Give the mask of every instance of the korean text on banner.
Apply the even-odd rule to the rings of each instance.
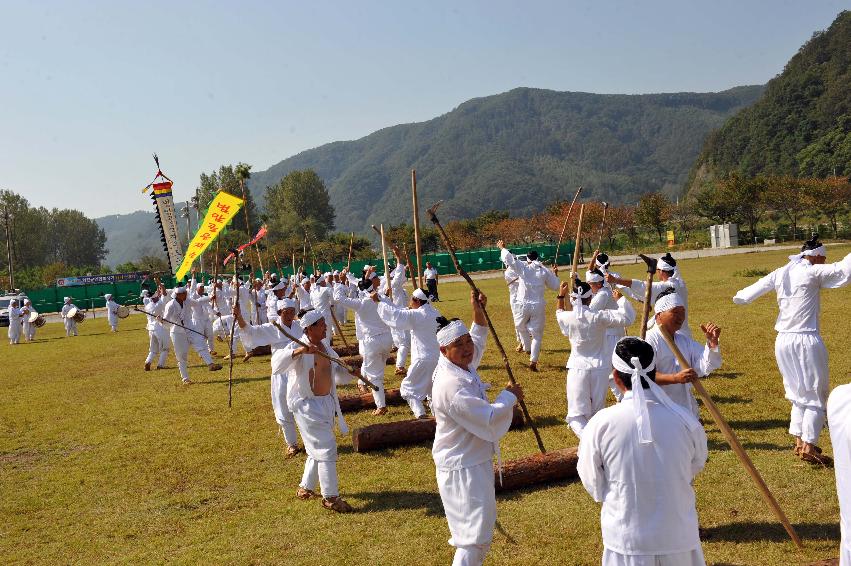
[[[203,222],[190,243],[182,263],[175,276],[178,281],[182,280],[186,275],[195,259],[197,259],[216,238],[221,230],[232,220],[243,205],[243,200],[221,190],[214,198],[208,209]]]

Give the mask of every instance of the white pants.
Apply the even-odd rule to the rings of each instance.
[[[509,303],[515,330],[515,335],[517,342],[522,344],[521,335],[521,329],[517,326],[518,316],[517,312],[521,307],[515,302],[515,298],[514,293],[510,293],[509,299]]]
[[[400,393],[402,398],[406,400],[417,418],[425,414],[425,408],[422,401],[430,397],[432,385],[432,377],[439,359],[439,356],[429,356],[424,358],[414,357],[406,375],[402,381],[400,387]]]
[[[386,406],[384,382],[384,374],[387,358],[393,345],[391,333],[387,332],[376,336],[367,336],[359,342],[359,352],[363,359],[363,363],[361,369],[362,374],[378,387],[378,391],[373,390],[372,393],[377,408],[382,408]]]
[[[197,321],[193,320],[193,326],[205,334],[208,349],[212,352],[215,351],[215,333],[213,329],[213,323],[206,315],[203,320]]]
[[[271,397],[272,405],[276,421],[281,428],[286,444],[295,447],[298,443],[298,439],[294,417],[292,412],[287,405],[287,392],[288,374],[271,374]]]
[[[63,319],[66,333],[66,337],[71,335],[76,336],[78,335],[77,328],[77,323],[73,318],[67,317]]]
[[[174,349],[175,356],[177,360],[180,374],[183,381],[189,381],[188,366],[188,355],[190,344],[207,365],[214,363],[212,359],[206,344],[206,340],[201,336],[190,331],[184,331],[187,333],[181,333],[171,332],[171,338]]]
[[[468,468],[454,469],[437,469],[436,474],[439,491],[451,535],[449,544],[464,552],[456,552],[454,564],[471,564],[480,565],[492,541],[496,517],[496,505],[493,466],[491,460]]]
[[[842,544],[840,550],[840,562],[839,566],[851,566],[851,545]]]
[[[107,320],[110,327],[113,332],[117,332],[118,319],[117,315],[108,314]]]
[[[10,321],[10,324],[8,328],[8,336],[10,344],[18,344],[22,330],[22,326],[20,322],[14,322]]]
[[[397,347],[396,360],[396,368],[402,368],[406,367],[406,363],[411,349],[411,342],[410,331],[406,330],[402,331],[391,329],[391,334],[394,345]]]
[[[821,337],[816,333],[778,333],[775,343],[775,356],[784,382],[785,396],[792,404],[789,433],[811,444],[817,444],[826,419],[826,402],[829,390],[828,354]]]
[[[149,330],[149,352],[144,363],[148,364],[153,363],[154,359],[158,358],[157,367],[164,367],[170,349],[168,336],[163,328],[159,328],[155,330]]]
[[[602,368],[582,370],[569,368],[567,373],[566,384],[567,410],[566,421],[575,434],[580,438],[584,429],[591,417],[605,407],[606,393],[608,382],[608,368]]]
[[[35,333],[36,328],[34,324],[29,323],[27,319],[23,323],[23,328],[22,330],[25,340],[30,341],[34,339]]]
[[[307,458],[300,487],[313,491],[319,480],[322,495],[326,498],[338,496],[339,492],[336,463],[338,457],[336,439],[334,432],[335,418],[335,403],[332,395],[299,399],[292,408],[295,419],[301,432]]]
[[[604,547],[602,562],[602,566],[705,566],[705,561],[701,546],[691,551],[671,554],[653,555],[628,555],[616,553]]]
[[[540,352],[545,322],[545,303],[529,303],[525,302],[518,305],[513,311],[515,327],[520,336],[521,342],[525,351],[530,353],[530,361],[537,362]]]

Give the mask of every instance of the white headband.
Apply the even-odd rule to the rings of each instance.
[[[66,296],[66,297],[63,298],[63,301],[66,302],[70,302],[71,300],[71,298]]]
[[[654,306],[654,311],[656,314],[667,311],[677,307],[685,307],[684,302],[678,293],[674,292],[658,298]]]
[[[692,431],[701,426],[698,420],[688,411],[670,399],[661,387],[648,377],[648,373],[655,368],[655,359],[645,368],[641,366],[639,358],[633,356],[628,364],[614,351],[612,357],[612,364],[615,370],[631,375],[631,387],[633,394],[633,409],[636,419],[636,424],[638,429],[639,443],[644,444],[652,443],[653,439],[646,399],[646,395],[641,382],[643,377],[657,401],[664,405],[678,416],[687,428]]]
[[[300,324],[302,328],[306,330],[306,329],[314,324],[324,317],[322,312],[314,309],[307,312],[300,318]]]
[[[604,281],[604,277],[598,273],[591,271],[586,271],[585,278],[586,283],[600,283]]]
[[[469,333],[467,328],[461,320],[456,320],[449,323],[449,324],[438,331],[436,336],[438,342],[441,347],[446,347],[459,338]]]
[[[578,318],[582,317],[586,309],[583,300],[591,297],[593,293],[590,288],[582,294],[577,292],[582,288],[577,286],[569,295],[571,304],[575,315]]]
[[[281,310],[290,308],[295,309],[297,305],[296,301],[293,299],[285,298],[276,301],[276,308],[279,313]]]
[[[106,300],[110,300],[112,298],[112,294],[107,293],[107,294],[104,295],[104,297]]]
[[[422,289],[417,288],[412,294],[413,298],[415,298],[423,302],[429,302],[429,297],[422,290]]]
[[[801,253],[788,256],[791,261],[801,260],[805,257],[815,257],[817,256],[822,257],[826,257],[826,249],[824,245],[821,245],[815,249],[802,251]]]
[[[273,286],[271,290],[274,291],[279,290],[283,290],[288,286],[284,279],[282,280],[274,286]]]
[[[659,258],[657,262],[657,268],[664,271],[675,271],[677,267],[666,262],[664,258]]]

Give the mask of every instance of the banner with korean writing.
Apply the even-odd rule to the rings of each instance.
[[[178,281],[183,279],[193,263],[218,236],[220,231],[232,220],[243,205],[244,200],[223,191],[219,191],[211,202],[203,221],[189,245],[183,260],[175,276]]]

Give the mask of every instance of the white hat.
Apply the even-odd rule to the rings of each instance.
[[[142,298],[143,297],[147,297],[150,296],[150,292],[146,289],[143,289],[141,293]]]
[[[69,303],[71,302],[71,298],[67,296],[66,295],[63,299],[63,300],[65,303]]]
[[[332,274],[335,275],[335,276],[340,274],[341,273],[337,270],[334,270]]]
[[[603,283],[604,279],[603,275],[597,270],[592,270],[586,271],[585,278],[586,283]]]
[[[276,308],[277,312],[290,308],[294,310],[297,306],[297,302],[293,299],[285,298],[276,301]]]
[[[172,291],[171,295],[174,299],[178,294],[182,293],[186,293],[187,291],[185,287],[183,286],[176,286]]]
[[[272,291],[283,290],[287,287],[287,283],[283,280],[281,281],[271,288]]]
[[[464,324],[464,323],[459,320],[454,320],[442,328],[437,333],[437,340],[440,346],[443,347],[447,346],[459,338],[470,333]]]
[[[418,288],[412,293],[412,297],[417,299],[423,302],[429,302],[429,298],[427,294],[420,289]]]
[[[104,295],[104,299],[107,300],[107,301],[112,299],[112,294],[108,293]]]
[[[680,295],[671,288],[671,292],[666,292],[657,298],[656,302],[654,305],[654,312],[658,314],[659,313],[671,310],[677,307],[685,307],[684,303]]]
[[[322,312],[315,309],[313,309],[306,312],[300,319],[300,323],[301,327],[305,330],[320,320],[324,318]]]

